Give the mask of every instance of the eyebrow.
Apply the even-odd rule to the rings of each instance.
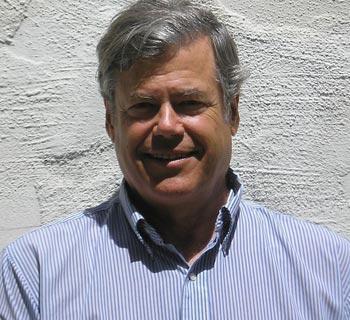
[[[130,94],[130,98],[135,99],[151,100],[155,100],[155,97],[150,95],[146,95],[141,93],[134,92]]]
[[[187,89],[182,92],[175,93],[174,95],[171,95],[176,98],[179,97],[179,98],[184,97],[189,97],[187,96],[196,97],[203,97],[204,95],[204,93],[196,89]]]

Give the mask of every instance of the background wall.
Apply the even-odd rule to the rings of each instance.
[[[252,73],[244,87],[240,104],[241,124],[239,133],[234,140],[232,165],[241,176],[245,187],[245,198],[263,203],[272,208],[288,212],[325,225],[350,237],[350,132],[349,89],[350,61],[349,33],[350,21],[350,2],[343,0],[223,0],[204,2],[216,10],[222,19],[227,22],[237,41],[242,62]],[[126,1],[98,0],[91,1],[75,0],[50,1],[46,0],[0,0],[0,230],[0,248],[24,232],[59,217],[102,201],[110,195],[121,178],[112,147],[105,134],[103,105],[95,80],[96,68],[95,45],[112,17]]]

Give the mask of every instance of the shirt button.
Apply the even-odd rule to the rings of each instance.
[[[195,281],[197,277],[196,274],[192,273],[190,273],[189,278],[191,281]]]

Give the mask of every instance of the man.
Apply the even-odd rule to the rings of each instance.
[[[243,78],[234,42],[225,28],[212,13],[187,1],[142,0],[127,8],[116,17],[98,46],[100,88],[106,106],[106,130],[115,146],[117,157],[125,179],[114,197],[101,205],[32,232],[13,243],[3,252],[0,291],[0,316],[4,319],[350,319],[350,246],[348,241],[321,227],[272,212],[241,200],[242,191],[239,181],[229,167],[231,155],[231,137],[236,133],[239,121],[238,110],[239,91]]]

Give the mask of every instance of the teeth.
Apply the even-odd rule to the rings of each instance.
[[[160,159],[165,160],[175,160],[185,158],[189,156],[185,154],[168,155],[170,154],[150,154],[151,157]]]

